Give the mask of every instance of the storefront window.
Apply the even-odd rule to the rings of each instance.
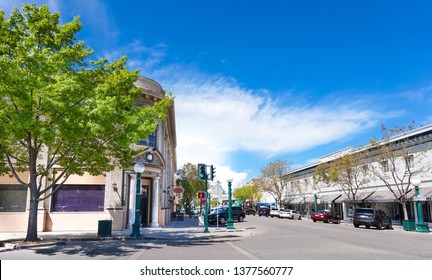
[[[20,185],[0,185],[0,212],[25,212],[26,208],[27,188]]]
[[[104,211],[104,201],[105,185],[64,185],[53,195],[52,202],[52,212],[87,212]]]

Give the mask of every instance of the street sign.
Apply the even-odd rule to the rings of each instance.
[[[179,186],[175,186],[177,187],[174,187],[173,192],[177,194],[180,194],[184,192],[184,191],[183,187]]]
[[[423,196],[419,194],[420,195],[414,196],[413,200],[416,201],[426,201],[427,200],[425,196],[424,198]]]

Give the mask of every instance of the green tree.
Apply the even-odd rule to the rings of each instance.
[[[139,71],[128,71],[125,57],[110,63],[105,59],[94,61],[89,60],[94,50],[84,46],[84,42],[77,40],[75,34],[83,28],[77,17],[62,26],[59,22],[60,15],[49,11],[48,7],[24,4],[21,11],[16,7],[6,19],[4,11],[0,11],[0,174],[8,174],[15,177],[22,186],[30,190],[30,208],[26,241],[37,241],[37,211],[39,202],[49,197],[60,187],[71,174],[81,174],[85,171],[93,175],[103,174],[117,166],[129,166],[136,151],[131,150],[131,144],[145,138],[156,129],[157,120],[165,118],[167,110],[172,103],[172,95],[168,96],[151,108],[135,106],[141,91],[132,85],[137,80]],[[18,175],[20,171],[28,171],[29,178],[22,178]],[[54,167],[62,167],[61,172],[54,174]]]
[[[191,208],[193,199],[197,199],[196,194],[199,191],[205,191],[205,181],[199,179],[198,174],[197,165],[190,163],[186,163],[181,170],[177,171],[179,176],[176,184],[182,186],[184,190],[183,194],[183,198],[181,199],[181,203],[187,210],[189,212]],[[198,201],[197,204],[195,205],[199,205]]]
[[[314,180],[318,182],[333,183],[339,186],[341,191],[345,193],[349,199],[356,200],[357,192],[366,185],[369,181],[366,162],[366,156],[365,152],[358,152],[354,153],[349,153],[342,156],[329,162],[318,165],[314,174]]]
[[[257,186],[253,185],[246,185],[239,188],[236,188],[233,193],[233,196],[238,200],[244,201],[249,200],[253,203],[254,205],[256,200],[257,201],[262,197],[262,193],[259,190]]]

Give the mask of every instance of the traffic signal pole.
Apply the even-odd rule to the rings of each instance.
[[[205,226],[204,233],[209,233],[208,224],[208,207],[209,203],[208,198],[208,180],[206,175],[205,178],[205,183],[206,189],[205,196],[206,200],[205,207]]]
[[[208,182],[209,176],[206,169],[207,169],[207,165],[200,163],[202,164],[198,164],[198,178],[202,180],[205,180],[205,203],[204,207],[205,209],[204,222],[205,226],[204,233],[209,233],[208,224],[209,224],[208,217],[210,205],[208,190]],[[215,176],[215,168],[212,164],[210,167],[210,181],[211,179],[212,181]]]

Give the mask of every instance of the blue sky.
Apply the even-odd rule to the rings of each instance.
[[[141,68],[141,75],[155,80],[175,95],[178,144],[177,151],[179,169],[185,162],[215,164],[217,177],[222,183],[232,176],[236,187],[260,174],[260,168],[277,159],[294,162],[293,168],[310,163],[329,153],[351,146],[358,147],[366,144],[374,136],[380,137],[379,127],[382,122],[388,126],[407,125],[414,119],[418,126],[432,123],[432,1],[345,1],[221,0],[215,1],[195,0],[173,1],[163,0],[153,1],[52,0],[32,2],[46,4],[54,11],[60,12],[62,22],[68,22],[76,15],[80,15],[84,28],[77,37],[95,50],[95,57],[105,57],[113,60],[127,54],[130,69]],[[7,12],[27,1],[0,0],[0,8]]]

